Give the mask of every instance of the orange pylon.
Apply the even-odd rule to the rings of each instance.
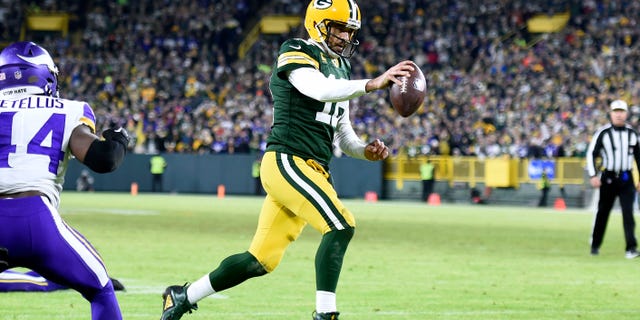
[[[366,192],[365,193],[365,201],[370,202],[377,202],[378,198],[378,196],[376,192],[374,191],[368,191]]]
[[[130,192],[132,196],[136,196],[138,193],[138,184],[135,182],[133,182],[131,183]]]
[[[438,193],[434,193],[430,194],[427,201],[429,205],[433,205],[435,206],[440,205],[441,201],[440,196]]]

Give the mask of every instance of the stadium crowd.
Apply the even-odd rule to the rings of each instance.
[[[584,156],[590,138],[596,127],[608,121],[605,114],[609,100],[623,98],[632,107],[630,121],[637,129],[640,119],[640,2],[616,0],[603,1],[541,0],[452,0],[434,1],[377,0],[359,2],[363,16],[359,51],[352,60],[354,78],[369,77],[402,59],[412,59],[421,67],[428,81],[428,96],[424,105],[414,116],[403,118],[394,113],[385,92],[363,96],[351,102],[351,115],[356,131],[363,136],[381,138],[395,153],[528,157]],[[74,17],[68,39],[51,34],[43,36],[41,43],[51,50],[61,71],[63,97],[88,101],[93,107],[102,130],[115,125],[126,126],[136,143],[131,147],[135,153],[177,152],[192,153],[248,153],[262,150],[271,122],[271,105],[268,87],[268,77],[280,44],[287,37],[304,35],[303,27],[294,28],[289,34],[261,37],[244,59],[237,59],[237,47],[244,34],[264,14],[283,14],[304,15],[307,1],[201,0],[184,5],[178,1],[102,1],[82,2],[50,0],[39,6],[18,1],[4,0],[5,8],[0,13],[0,41],[14,41],[18,36],[25,10],[66,10]],[[526,20],[536,13],[553,14],[565,11],[572,13],[565,29],[555,33],[535,34],[527,33]]]

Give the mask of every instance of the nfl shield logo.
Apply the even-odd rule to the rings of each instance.
[[[21,71],[17,71],[13,73],[15,74],[14,75],[15,79],[21,79],[22,77]]]

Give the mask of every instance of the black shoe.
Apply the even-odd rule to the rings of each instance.
[[[595,256],[599,255],[599,249],[597,248],[591,248],[590,254],[593,256]]]
[[[323,313],[317,313],[314,311],[312,315],[314,317],[311,319],[316,320],[338,320],[339,312]]]
[[[114,278],[110,278],[114,289],[116,291],[125,291],[125,288],[123,284],[118,280]]]
[[[187,293],[188,284],[181,286],[176,285],[167,287],[162,296],[163,300],[163,311],[160,320],[177,320],[181,318],[184,313],[192,313],[192,310],[197,310],[198,307],[196,303],[192,305],[188,302],[186,291]]]

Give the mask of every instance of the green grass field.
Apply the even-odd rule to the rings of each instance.
[[[552,209],[455,205],[428,206],[417,202],[386,202],[369,203],[359,200],[345,200],[346,205],[356,216],[358,228],[347,254],[338,292],[338,306],[344,319],[640,319],[640,301],[638,297],[640,260],[625,260],[620,214],[612,215],[600,257],[588,255],[588,241],[592,219],[591,213],[585,210],[556,211]],[[162,304],[160,295],[167,285],[191,282],[212,270],[227,255],[246,250],[254,230],[262,198],[230,197],[141,194],[135,197],[125,194],[68,192],[63,194],[60,210],[65,220],[88,238],[102,255],[112,276],[122,281],[128,291],[117,293],[125,319],[158,319]],[[288,250],[279,268],[269,275],[251,280],[200,302],[198,311],[182,319],[190,319],[309,319],[315,305],[314,270],[313,260],[320,237],[313,229],[308,228]],[[76,291],[67,290],[50,293],[0,293],[0,320],[32,319],[89,319],[89,305]]]

